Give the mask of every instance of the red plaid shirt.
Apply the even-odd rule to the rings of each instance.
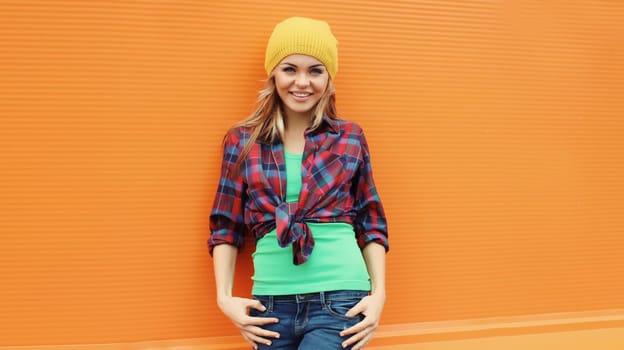
[[[208,243],[211,255],[215,245],[230,244],[240,247],[244,243],[243,234],[249,230],[257,240],[275,228],[280,247],[293,246],[293,264],[301,264],[308,260],[314,246],[314,239],[307,223],[345,222],[353,225],[358,244],[362,248],[370,242],[380,243],[388,250],[387,220],[373,180],[368,146],[362,129],[353,122],[324,118],[322,125],[315,130],[307,130],[305,134],[305,145],[302,164],[302,185],[298,203],[286,203],[286,173],[283,144],[279,140],[272,144],[256,142],[240,170],[234,173],[233,168],[243,147],[250,136],[250,129],[240,127],[231,132],[225,140],[220,179],[210,218],[211,235]]]

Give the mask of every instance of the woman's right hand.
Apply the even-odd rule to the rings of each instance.
[[[219,299],[218,304],[221,310],[237,327],[247,342],[248,342],[257,350],[257,343],[262,343],[267,345],[271,345],[271,341],[267,338],[279,338],[279,333],[263,329],[259,326],[280,322],[276,317],[254,317],[250,316],[248,311],[252,308],[262,312],[266,310],[265,306],[258,300],[235,297],[228,296]]]

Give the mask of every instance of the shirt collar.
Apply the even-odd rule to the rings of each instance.
[[[339,131],[339,127],[337,121],[337,120],[330,118],[325,115],[323,115],[322,119],[321,124],[317,130],[322,130],[326,127],[328,131],[332,132],[333,133],[338,133]]]

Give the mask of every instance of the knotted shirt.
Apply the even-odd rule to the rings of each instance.
[[[256,241],[275,228],[278,242],[281,247],[292,246],[294,264],[298,265],[307,261],[314,247],[314,239],[307,222],[343,222],[351,224],[354,228],[358,244],[362,248],[370,242],[379,243],[389,250],[386,217],[374,183],[368,146],[363,131],[356,123],[324,117],[321,126],[313,130],[306,130],[302,166],[302,185],[298,202],[286,202],[286,172],[283,143],[279,140],[273,143],[256,142],[238,171],[234,171],[235,164],[250,136],[251,129],[243,127],[234,128],[227,136],[224,142],[223,159],[218,187],[210,217],[211,234],[208,243],[211,255],[214,246],[221,244],[231,244],[240,248],[243,244],[245,232],[252,232]]]

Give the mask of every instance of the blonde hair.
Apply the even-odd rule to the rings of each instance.
[[[284,134],[285,126],[283,113],[282,109],[283,103],[276,91],[274,75],[271,75],[266,81],[264,88],[260,91],[256,102],[257,106],[254,112],[250,114],[247,118],[234,125],[228,132],[225,137],[234,129],[240,127],[251,128],[251,134],[247,142],[239,155],[235,165],[236,173],[245,160],[254,144],[258,141],[266,143],[273,143]],[[335,103],[335,88],[331,79],[329,79],[325,90],[318,102],[313,111],[311,129],[313,130],[319,127],[322,122],[323,116],[333,119],[338,119]]]

